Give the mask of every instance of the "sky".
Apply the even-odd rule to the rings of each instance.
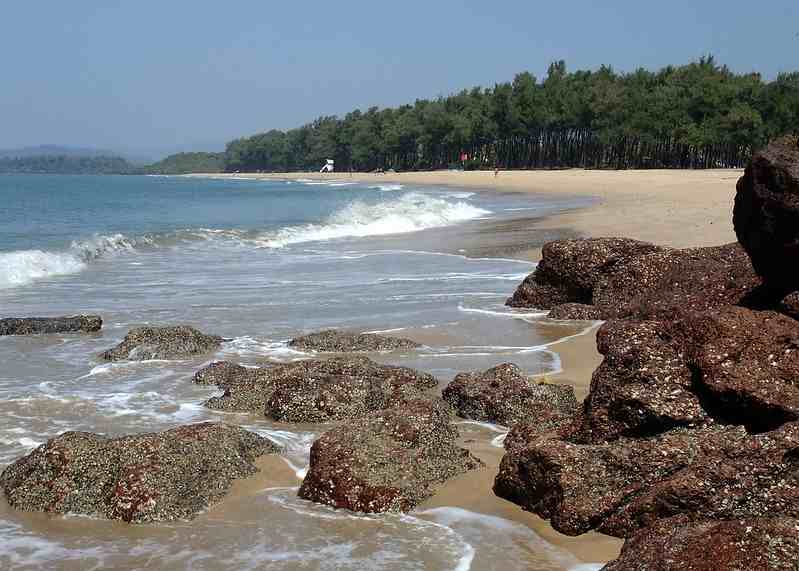
[[[180,150],[221,150],[229,139],[275,128],[288,129],[328,114],[343,114],[355,108],[391,106],[509,80],[522,70],[543,77],[550,62],[564,58],[569,69],[594,69],[606,63],[621,71],[686,63],[708,53],[737,72],[757,71],[770,80],[782,71],[799,71],[799,1],[769,0],[758,3],[741,0],[673,0],[657,2],[637,0],[506,0],[453,2],[448,0],[353,1],[269,0],[72,0],[1,1],[0,11],[0,149],[53,144],[109,149],[152,158]]]

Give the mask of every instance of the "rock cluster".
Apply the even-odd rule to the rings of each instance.
[[[516,425],[505,440],[506,452],[494,484],[495,493],[549,520],[555,529],[572,536],[594,530],[627,539],[622,555],[607,569],[795,569],[799,534],[799,332],[799,150],[794,139],[781,139],[756,156],[738,185],[734,221],[741,244],[678,250],[608,239],[568,241],[545,248],[542,264],[519,288],[508,304],[552,309],[551,317],[607,319],[597,334],[597,346],[604,359],[593,375],[589,394],[570,422],[560,420],[545,428],[528,421]]]
[[[163,432],[111,438],[88,432],[67,432],[57,436],[7,467],[0,476],[0,485],[10,506],[20,510],[76,514],[141,523],[191,519],[225,496],[234,480],[247,477],[258,471],[254,463],[258,457],[279,451],[270,441],[238,427],[213,422],[183,426]]]
[[[204,334],[191,326],[179,326],[155,327],[141,327],[130,330],[122,342],[117,346],[102,353],[100,358],[110,361],[129,360],[184,359],[214,352],[220,348],[223,340],[221,337]]]
[[[404,407],[377,411],[359,419],[351,420],[324,434],[312,445],[310,467],[299,491],[299,497],[317,502],[358,512],[373,513],[392,511],[409,511],[433,494],[438,487],[450,478],[482,466],[481,462],[455,443],[459,433],[450,420],[449,408],[441,401],[419,400],[406,403]]]
[[[362,352],[408,351],[419,348],[420,344],[409,339],[373,334],[363,334],[334,330],[326,330],[293,339],[289,343],[290,347],[305,351],[341,353]]]
[[[210,379],[224,389],[224,395],[210,399],[205,403],[209,408],[230,411],[259,413],[277,421],[311,423],[358,418],[370,412],[401,405],[408,401],[425,397],[423,391],[437,386],[437,380],[433,376],[403,367],[380,365],[361,355],[320,360],[310,360],[273,366],[268,368],[250,369],[226,363],[216,363],[197,373],[194,379],[205,383]]]
[[[9,335],[26,335],[81,332],[90,333],[99,331],[102,326],[102,320],[100,316],[94,315],[80,315],[71,317],[37,318],[8,318],[0,319],[0,336]]]
[[[503,364],[481,373],[461,373],[443,390],[443,398],[452,405],[460,416],[467,419],[491,422],[510,427],[522,422],[532,422],[557,413],[567,418],[576,411],[577,403],[573,388],[569,386],[538,382],[524,375],[515,364]]]

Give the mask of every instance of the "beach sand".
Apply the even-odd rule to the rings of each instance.
[[[484,222],[476,226],[465,225],[459,236],[457,251],[473,256],[500,256],[539,261],[543,242],[566,237],[624,236],[674,247],[688,247],[718,245],[736,240],[731,221],[735,185],[742,172],[738,170],[680,171],[653,170],[643,171],[607,171],[563,170],[559,171],[508,171],[499,173],[446,171],[415,173],[363,174],[251,174],[217,175],[221,177],[331,180],[342,179],[371,184],[395,183],[470,188],[486,191],[534,193],[554,197],[593,197],[598,199],[588,207],[565,211],[543,218],[525,218]],[[528,526],[549,542],[567,551],[582,561],[604,561],[616,557],[622,541],[596,534],[570,538],[555,532],[548,523],[488,493],[502,455],[502,449],[466,443],[486,464],[486,469],[454,479],[427,503],[427,507],[456,505],[482,513],[493,514]],[[583,323],[582,328],[591,327],[588,331],[551,346],[561,358],[562,372],[546,375],[547,381],[574,385],[578,399],[583,399],[589,391],[592,371],[602,362],[594,341],[599,324]]]
[[[731,222],[735,184],[743,171],[725,169],[700,171],[668,170],[613,171],[571,169],[555,171],[502,171],[496,176],[490,171],[443,171],[381,174],[317,173],[208,175],[223,177],[293,179],[344,179],[373,184],[389,183],[449,186],[511,192],[526,192],[557,196],[576,196],[595,197],[600,200],[592,207],[558,214],[537,223],[539,229],[569,228],[584,236],[623,236],[675,247],[708,246],[736,241]],[[535,249],[528,256],[535,258]]]

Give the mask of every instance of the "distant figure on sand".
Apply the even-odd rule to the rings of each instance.
[[[330,173],[334,172],[334,160],[332,159],[327,159],[325,165],[321,168],[319,172],[322,173]]]

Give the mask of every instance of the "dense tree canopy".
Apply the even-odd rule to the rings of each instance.
[[[225,171],[290,171],[316,169],[331,157],[339,170],[369,170],[380,169],[415,170],[464,166],[468,168],[548,168],[571,167],[612,168],[705,168],[742,166],[752,150],[778,135],[799,130],[799,72],[782,74],[772,82],[764,82],[758,74],[736,74],[708,57],[685,66],[664,68],[656,72],[641,69],[621,75],[606,65],[595,71],[568,72],[563,61],[553,63],[543,81],[528,73],[518,74],[511,83],[500,83],[491,88],[476,88],[433,100],[422,100],[395,108],[354,111],[341,118],[324,116],[302,127],[285,132],[275,130],[230,142],[225,152]]]
[[[171,175],[193,173],[217,173],[222,171],[224,166],[224,157],[222,153],[194,152],[185,152],[171,155],[162,160],[144,167],[140,171],[146,174],[160,174]]]

